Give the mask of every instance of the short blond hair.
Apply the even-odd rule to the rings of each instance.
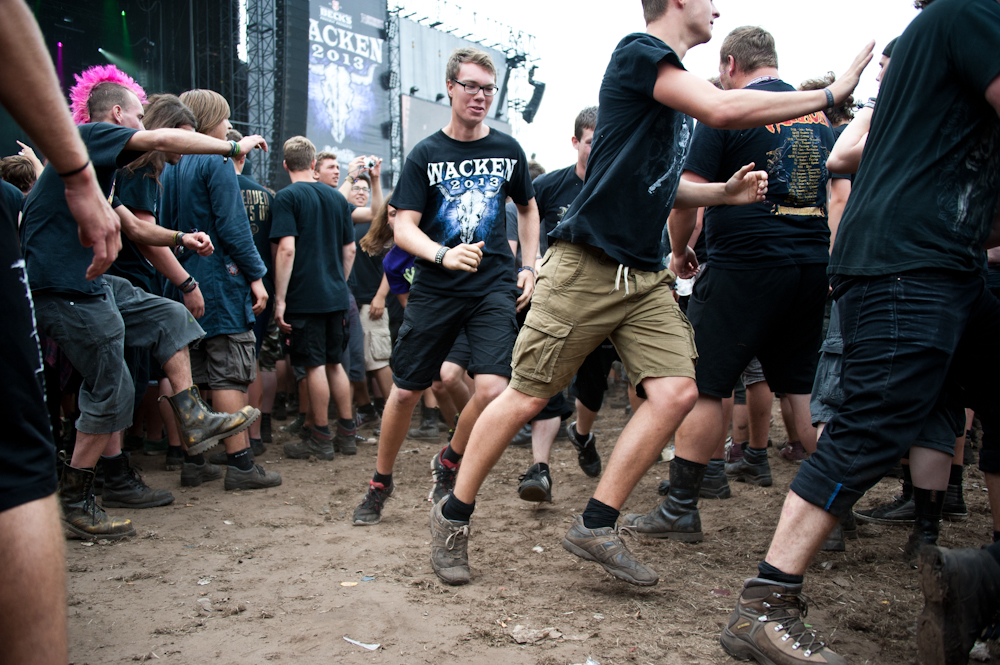
[[[284,161],[289,171],[299,171],[308,170],[313,167],[313,162],[316,158],[316,149],[314,144],[310,140],[303,136],[296,136],[287,140],[284,144],[283,149]]]
[[[455,49],[449,58],[446,69],[446,77],[447,81],[451,81],[457,77],[460,69],[463,64],[474,64],[479,66],[491,73],[495,83],[497,76],[497,71],[491,56],[486,52],[470,47]]]
[[[315,158],[316,162],[316,168],[318,169],[321,164],[324,160],[329,160],[338,161],[338,157],[335,153],[328,151],[323,151],[316,154]]]
[[[182,93],[178,99],[193,112],[197,122],[197,129],[199,133],[207,134],[230,116],[230,107],[226,99],[217,92],[205,89],[195,89]]]

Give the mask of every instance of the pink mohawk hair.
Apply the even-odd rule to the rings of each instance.
[[[89,111],[87,102],[94,87],[102,83],[111,82],[124,86],[134,92],[139,99],[140,103],[146,104],[146,94],[142,87],[137,84],[133,78],[113,65],[92,66],[80,74],[74,75],[76,82],[70,91],[71,110],[74,122],[79,125],[90,122]]]

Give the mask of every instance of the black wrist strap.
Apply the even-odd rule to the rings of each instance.
[[[62,178],[70,177],[78,174],[86,170],[92,162],[88,160],[85,164],[78,168],[68,172],[60,173],[56,173]]]

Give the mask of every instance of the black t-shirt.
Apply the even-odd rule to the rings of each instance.
[[[968,273],[982,270],[983,245],[989,233],[1000,193],[1000,118],[985,98],[985,91],[1000,72],[1000,5],[994,0],[938,0],[918,14],[896,43],[891,64],[881,85],[864,154],[838,232],[829,269],[831,274],[874,276],[921,269],[942,269]]]
[[[560,224],[550,233],[551,237],[601,248],[623,265],[637,270],[656,271],[664,268],[663,258],[669,250],[665,230],[667,218],[672,207],[693,129],[693,119],[656,101],[652,96],[659,64],[665,62],[684,69],[676,53],[661,40],[644,32],[627,35],[619,44],[612,55],[602,83],[599,100],[600,111],[588,165],[587,178],[580,193]]]
[[[269,297],[273,299],[274,295],[274,274],[271,247],[272,208],[274,197],[264,188],[252,179],[238,173],[238,180],[244,205],[246,209],[255,245],[267,269],[267,273],[262,280]]]
[[[344,276],[342,250],[344,246],[356,242],[346,199],[332,187],[318,182],[295,182],[278,192],[273,201],[273,215],[270,239],[277,241],[286,236],[296,236],[295,255],[291,276],[286,295],[287,312],[291,314],[328,313],[347,310],[349,306],[348,289]]]
[[[540,244],[540,252],[543,256],[548,246],[548,236],[564,217],[574,201],[583,189],[584,182],[576,173],[576,164],[568,167],[540,175],[533,183],[541,223]]]
[[[77,224],[66,203],[63,182],[50,163],[35,184],[25,203],[22,227],[23,246],[32,290],[47,290],[70,295],[104,295],[102,276],[87,282],[85,274],[93,259],[93,251],[80,245]],[[90,123],[78,128],[96,172],[100,189],[108,196],[112,196],[118,170],[139,157],[143,153],[125,150],[125,145],[137,130],[106,123]]]
[[[120,170],[117,177],[116,194],[116,202],[134,210],[147,211],[157,218],[158,212],[159,186],[154,176],[154,166],[149,164],[133,172],[126,168]],[[133,285],[150,293],[156,293],[156,273],[154,268],[141,253],[135,243],[122,233],[122,248],[108,273],[129,280]]]
[[[354,230],[356,241],[356,256],[348,284],[359,306],[370,304],[380,287],[384,271],[382,260],[383,260],[384,252],[371,256],[360,247],[360,241],[368,232],[372,223],[354,224]]]
[[[736,130],[718,130],[701,123],[696,128],[685,169],[714,182],[725,182],[744,165],[754,162],[757,168],[768,171],[768,193],[765,201],[747,205],[710,207],[705,211],[704,226],[710,252],[709,265],[730,269],[751,269],[810,264],[828,263],[830,233],[827,221],[827,183],[830,175],[826,167],[826,161],[834,144],[833,132],[824,114],[817,112],[793,120],[752,129]],[[793,87],[779,79],[752,85],[748,89],[777,92],[794,91]]]
[[[446,246],[485,241],[484,255],[477,272],[452,271],[418,258],[414,289],[442,295],[473,297],[515,287],[513,257],[507,242],[504,206],[507,195],[517,203],[525,206],[534,196],[525,154],[515,139],[492,128],[485,138],[468,142],[458,141],[439,131],[417,144],[407,158],[400,181],[390,203],[398,209],[422,212],[419,228],[432,240]]]
[[[0,180],[0,193],[2,193],[2,197],[0,197],[0,204],[7,213],[15,231],[17,231],[17,226],[18,216],[23,206],[25,199],[24,194],[15,186],[6,181]]]

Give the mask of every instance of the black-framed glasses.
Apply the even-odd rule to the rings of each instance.
[[[368,187],[359,186],[355,185],[356,186],[352,186],[351,191],[354,192],[363,192],[367,194],[371,191]]]
[[[495,95],[499,88],[495,85],[480,86],[478,83],[464,83],[456,79],[452,79],[452,82],[464,88],[466,92],[473,96],[482,90],[484,95],[490,97]]]

